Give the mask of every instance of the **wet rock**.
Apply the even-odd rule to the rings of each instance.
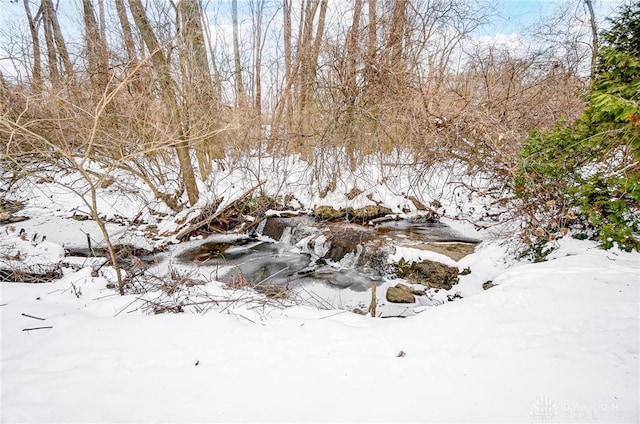
[[[262,231],[262,234],[274,240],[280,240],[285,229],[289,227],[289,220],[285,218],[271,217],[266,220],[265,226]]]
[[[418,290],[401,283],[399,283],[394,287],[407,291],[416,296],[423,296],[427,293],[426,292],[425,290]]]
[[[349,225],[344,225],[340,226],[334,226],[324,231],[324,235],[330,244],[330,248],[325,257],[338,263],[346,254],[356,252],[361,245],[373,239],[374,233],[368,229]]]
[[[337,210],[330,206],[318,206],[313,210],[313,215],[316,219],[323,220],[336,220],[341,218],[345,216],[345,212],[341,210]]]
[[[395,303],[415,303],[415,297],[413,293],[411,293],[410,288],[399,283],[396,287],[390,287],[387,289],[386,298],[388,302]]]
[[[483,282],[482,288],[485,290],[487,290],[491,288],[496,286],[496,284],[492,283],[494,282],[490,280],[484,283]]]
[[[394,252],[395,248],[391,245],[382,240],[375,239],[363,245],[363,250],[358,259],[356,266],[361,271],[382,276],[392,274],[395,270],[395,266],[389,262],[388,257]]]
[[[311,220],[308,216],[280,217],[275,216],[267,218],[261,232],[261,234],[277,241],[281,240],[284,233],[287,228],[296,228],[302,225],[307,225]]]
[[[458,269],[444,264],[428,260],[419,262],[407,263],[402,259],[398,264],[398,273],[400,277],[405,279],[414,284],[418,284],[437,289],[450,290],[458,281]]]
[[[393,213],[393,211],[386,207],[378,205],[369,205],[364,207],[355,209],[347,208],[346,212],[348,217],[358,222],[365,222],[388,215]]]

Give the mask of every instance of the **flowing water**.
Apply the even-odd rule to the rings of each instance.
[[[177,257],[182,264],[195,263],[202,268],[215,269],[217,279],[228,284],[237,284],[240,280],[247,286],[257,288],[268,286],[285,287],[293,293],[321,307],[345,308],[366,307],[370,299],[370,288],[374,284],[383,289],[389,286],[390,266],[383,254],[382,260],[366,262],[362,260],[373,245],[380,252],[392,253],[393,246],[399,245],[431,250],[448,255],[456,260],[472,251],[479,240],[468,237],[439,222],[402,220],[383,223],[374,227],[354,228],[353,224],[324,224],[300,217],[293,219],[280,219],[279,240],[267,237],[260,232],[252,236],[212,235],[195,246],[184,251]],[[327,234],[346,234],[350,231],[362,231],[364,242],[346,248],[347,254],[340,250],[340,260],[332,260],[330,243],[327,239]],[[380,291],[381,302],[385,304],[384,291]]]

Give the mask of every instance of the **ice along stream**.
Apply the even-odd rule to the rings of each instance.
[[[436,252],[449,257],[455,261],[472,252],[479,240],[463,235],[442,223],[417,218],[388,221],[371,227],[344,222],[318,222],[306,215],[291,217],[271,217],[263,222],[252,235],[223,234],[211,236],[193,243],[177,255],[178,263],[185,265],[195,264],[218,280],[230,285],[242,283],[251,289],[264,290],[269,287],[280,287],[301,301],[318,307],[357,310],[366,309],[370,302],[370,289],[374,283],[378,288],[380,312],[384,315],[395,316],[403,311],[410,313],[411,307],[435,304],[429,295],[439,289],[428,289],[410,305],[393,304],[385,298],[386,289],[398,283],[397,265],[389,259],[399,246]]]

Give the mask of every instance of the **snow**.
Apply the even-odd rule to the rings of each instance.
[[[401,246],[396,246],[395,253],[389,256],[389,260],[396,263],[403,259],[407,262],[413,262],[427,260],[444,264],[452,267],[456,267],[458,266],[457,262],[449,258],[448,256],[434,252],[425,250]]]
[[[560,240],[546,262],[530,263],[514,258],[512,238],[503,236],[499,227],[478,232],[461,220],[443,220],[450,226],[484,240],[472,254],[455,262],[443,255],[398,245],[392,260],[432,259],[470,271],[450,292],[440,291],[432,304],[407,305],[416,314],[405,318],[376,319],[343,310],[324,310],[309,304],[260,303],[246,297],[246,291],[230,291],[209,277],[207,285],[191,287],[189,294],[237,300],[200,313],[188,308],[182,314],[148,314],[144,307],[154,294],[117,295],[113,287],[113,268],[96,265],[93,258],[63,258],[63,247],[86,247],[86,233],[98,244],[102,237],[93,222],[68,219],[77,204],[56,194],[56,204],[31,202],[26,211],[33,219],[0,228],[0,256],[29,258],[29,263],[74,263],[58,281],[38,284],[0,282],[1,376],[0,415],[2,422],[346,422],[639,422],[640,254],[598,249],[595,243],[568,238]],[[452,216],[464,212],[469,219],[488,204],[474,194],[457,192],[435,176],[431,193],[441,192],[451,201],[442,207]],[[374,181],[392,174],[370,162],[359,175],[368,175],[376,194],[386,202],[404,201],[396,187],[374,185]],[[136,216],[143,208],[127,196],[121,208],[115,192],[105,196],[106,216]],[[120,241],[147,248],[156,244],[134,229],[111,223],[108,231]],[[298,199],[306,206],[314,204],[345,205],[345,199],[334,192],[324,199],[298,191]],[[229,176],[216,175],[217,191],[245,190]],[[293,177],[303,172],[296,161],[273,163],[271,167],[284,166]],[[175,248],[174,255],[199,242],[191,241]],[[169,228],[175,217],[155,221]],[[446,296],[458,292],[463,298],[448,302]],[[481,284],[492,280],[496,287],[484,291]],[[180,272],[189,271],[170,262],[168,267]],[[408,171],[402,171],[397,178],[407,183]],[[209,272],[204,268],[192,271],[195,275]],[[20,237],[19,228],[25,228],[25,241]],[[42,184],[39,193],[50,199]],[[351,190],[347,176],[341,183]]]

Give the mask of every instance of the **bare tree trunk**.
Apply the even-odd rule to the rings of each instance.
[[[353,106],[355,102],[357,83],[358,44],[360,35],[360,22],[363,4],[363,0],[355,0],[354,7],[352,24],[348,33],[346,47],[346,59],[347,63],[346,76],[346,85],[348,96],[347,102]]]
[[[48,25],[50,26],[53,39],[55,43],[55,50],[61,61],[65,70],[66,77],[70,80],[73,80],[74,74],[72,63],[62,34],[55,10],[53,6],[52,0],[42,0],[42,6],[46,9],[48,18]]]
[[[254,81],[255,89],[255,93],[254,106],[257,120],[259,126],[260,124],[262,112],[262,98],[261,75],[262,53],[262,17],[264,9],[264,0],[257,0],[257,8],[254,14],[255,24],[255,37],[254,46],[255,54],[254,63],[255,83]]]
[[[273,129],[270,133],[270,149],[277,147],[288,149],[288,145],[289,137],[292,133],[293,123],[293,111],[292,90],[295,86],[296,79],[295,78],[294,66],[292,62],[292,39],[291,0],[282,0],[283,34],[284,58],[284,77],[282,90],[275,104],[274,109],[271,113],[271,126]],[[286,136],[284,144],[280,143],[275,143],[279,129],[283,128]]]
[[[83,12],[83,16],[85,27],[85,36],[89,77],[95,94],[98,96],[105,92],[109,80],[108,69],[108,57],[106,45],[103,42],[95,15],[93,6],[90,0],[82,0]]]
[[[394,4],[392,11],[392,18],[390,24],[389,36],[386,48],[387,48],[387,66],[392,69],[401,62],[403,51],[402,42],[405,30],[406,22],[406,18],[407,0],[397,0]]]
[[[203,31],[206,41],[206,46],[208,50],[209,56],[211,62],[211,66],[213,73],[213,82],[215,99],[219,103],[222,98],[221,83],[221,79],[220,74],[215,58],[215,50],[212,44],[212,38],[210,30],[210,26],[202,24]],[[203,20],[204,18],[204,14],[201,7],[200,13]]]
[[[30,11],[29,0],[24,0],[24,6],[27,17],[33,48],[33,56],[32,79],[32,83],[34,88],[39,91],[42,85],[42,69],[41,58],[40,43],[38,33],[37,19],[34,19]],[[37,16],[42,15],[38,11]]]
[[[595,13],[593,7],[592,0],[584,0],[587,7],[589,13],[590,23],[592,34],[592,52],[590,68],[590,81],[592,85],[595,77],[597,63],[597,59],[599,47],[598,38],[598,30]]]
[[[115,5],[118,18],[123,35],[123,39],[125,48],[127,55],[127,60],[130,62],[135,62],[137,59],[135,44],[132,33],[130,23],[129,23],[124,2],[124,0],[115,0]]]
[[[307,103],[312,94],[317,70],[319,53],[324,31],[326,13],[327,9],[327,0],[310,0],[307,4],[304,16],[304,22],[303,37],[301,45],[298,50],[298,54],[301,58],[300,85],[300,110],[305,111]],[[313,37],[313,25],[317,11],[319,10],[318,22],[316,28],[315,37]]]
[[[43,28],[45,39],[45,43],[47,50],[47,62],[49,73],[49,78],[52,84],[57,85],[60,80],[60,72],[58,66],[56,48],[52,28],[50,24],[51,17],[50,16],[52,12],[44,0],[41,6],[43,13]]]
[[[368,32],[367,55],[365,62],[365,80],[368,85],[374,81],[377,44],[377,25],[376,0],[368,0]]]
[[[346,93],[347,99],[346,122],[347,132],[345,142],[345,146],[351,170],[355,171],[356,166],[355,149],[355,138],[354,129],[355,110],[357,94],[357,76],[358,46],[360,31],[360,20],[362,12],[363,0],[355,0],[354,7],[352,24],[348,33],[346,47]]]
[[[104,4],[104,0],[98,0],[98,21],[99,25],[100,39],[103,45],[107,47],[106,28],[106,21]]]
[[[235,72],[236,94],[236,101],[238,107],[244,102],[244,94],[242,73],[239,43],[238,15],[237,4],[237,0],[232,0],[232,14],[233,36],[233,46],[234,58]]]
[[[150,53],[152,63],[158,76],[158,79],[166,105],[169,111],[173,115],[178,131],[178,139],[175,144],[175,148],[180,166],[184,184],[190,204],[193,205],[198,202],[199,194],[189,151],[189,144],[185,134],[184,121],[180,107],[178,103],[174,89],[174,82],[170,72],[169,64],[165,56],[153,31],[142,4],[141,0],[129,0],[129,6],[134,18],[137,27],[146,46]]]
[[[201,0],[183,0],[177,5],[178,19],[180,26],[179,36],[180,48],[178,52],[181,65],[183,87],[182,94],[189,122],[186,128],[188,139],[199,139],[198,143],[194,146],[200,172],[203,179],[207,177],[211,171],[211,160],[214,156],[219,158],[223,153],[223,149],[217,146],[215,131],[216,123],[215,119],[216,111],[219,107],[209,66],[202,22]]]
[[[322,41],[324,33],[326,14],[327,10],[328,0],[321,0],[320,7],[320,11],[317,25],[316,29],[316,33],[313,44],[312,55],[310,59],[310,65],[309,69],[310,73],[310,79],[313,84],[315,82],[317,70],[319,54]]]

